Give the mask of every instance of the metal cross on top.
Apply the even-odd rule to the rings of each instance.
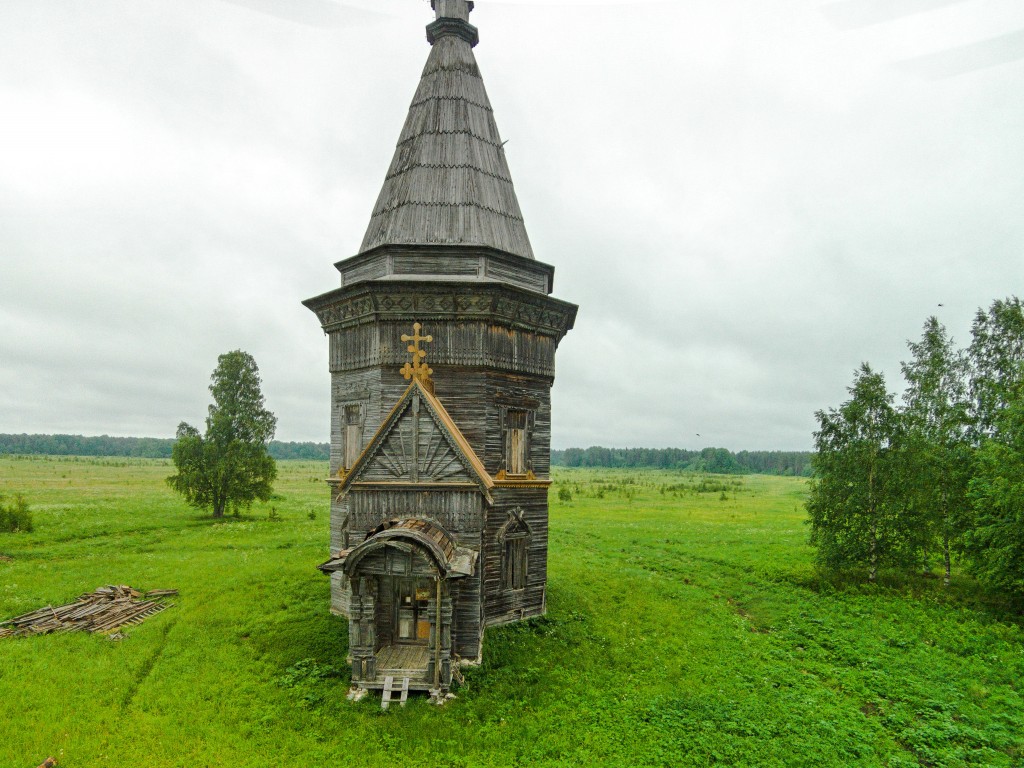
[[[406,381],[414,378],[423,384],[430,385],[431,381],[430,377],[433,372],[425,361],[426,351],[420,348],[420,343],[430,343],[434,340],[431,335],[419,335],[422,328],[419,322],[413,324],[413,335],[403,334],[401,338],[402,342],[411,342],[406,350],[412,355],[412,362],[406,362],[401,371]]]

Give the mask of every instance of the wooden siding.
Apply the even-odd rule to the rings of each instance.
[[[530,411],[529,466],[538,478],[548,478],[551,427],[550,390],[552,379],[546,372],[553,368],[555,345],[549,337],[475,322],[435,322],[423,328],[435,339],[428,347],[428,359],[434,371],[435,393],[492,477],[504,468],[503,412],[512,407]],[[397,323],[380,323],[331,333],[332,391],[332,474],[336,474],[342,460],[344,408],[351,403],[360,403],[364,414],[363,447],[368,443],[395,402],[409,385],[399,372],[406,353],[399,337],[408,329]],[[508,359],[508,367],[519,371],[504,370],[494,365],[496,359]],[[531,368],[542,368],[542,374],[522,372]],[[381,473],[382,481],[395,478]]]
[[[386,258],[371,260],[365,260],[351,265],[344,275],[342,285],[350,284],[385,276],[389,272]]]
[[[468,661],[479,661],[483,630],[481,622],[482,615],[481,604],[482,596],[480,572],[478,564],[478,572],[474,576],[451,581],[451,589],[453,609],[453,650],[461,658]]]
[[[552,291],[554,268],[544,263],[483,247],[466,249],[447,246],[427,246],[406,245],[402,246],[384,246],[339,262],[335,266],[340,271],[342,288],[363,282],[385,278],[409,277],[450,279],[454,277],[501,282],[545,295]]]
[[[493,260],[486,263],[485,277],[511,283],[532,290],[543,293],[549,293],[549,281],[545,275],[534,273],[526,273],[508,264]]]
[[[529,464],[537,478],[548,478],[550,470],[550,444],[551,434],[550,379],[546,377],[515,375],[481,367],[446,366],[434,364],[435,393],[488,472],[494,476],[504,468],[504,446],[503,413],[511,407],[530,411]],[[337,474],[343,449],[343,418],[345,405],[357,401],[364,406],[363,446],[369,443],[392,406],[401,397],[408,385],[396,369],[367,369],[349,374],[335,373],[333,391],[331,473]],[[394,480],[395,476],[381,472],[366,479]],[[422,430],[420,440],[427,440],[431,430]]]
[[[558,342],[550,336],[491,323],[437,319],[432,320],[422,319],[424,330],[433,337],[433,342],[427,346],[429,364],[434,368],[439,365],[485,366],[517,373],[554,378],[554,355]],[[355,327],[330,333],[330,362],[332,372],[345,372],[379,366],[389,366],[397,372],[408,357],[400,336],[409,330],[409,321],[396,321]],[[354,382],[345,381],[350,390],[359,391]]]
[[[481,269],[480,259],[470,255],[466,256],[442,258],[432,254],[418,254],[394,255],[391,260],[393,265],[392,273],[396,275],[436,275],[479,276]]]
[[[351,511],[348,517],[349,547],[353,546],[363,541],[371,530],[387,520],[407,518],[421,518],[433,521],[446,530],[460,546],[480,551],[484,503],[483,496],[477,491],[436,490],[428,491],[398,490],[365,490],[353,489],[347,495],[342,506],[348,507]]]
[[[339,615],[349,617],[351,593],[351,586],[347,577],[344,573],[340,572],[331,573],[331,612]]]
[[[483,536],[484,542],[482,578],[483,582],[483,614],[485,626],[492,626],[543,614],[545,609],[547,565],[548,523],[547,489],[495,489],[495,506],[488,510]],[[519,514],[529,529],[529,541],[527,551],[528,569],[525,589],[508,589],[502,579],[502,562],[504,547],[500,535],[502,529]]]

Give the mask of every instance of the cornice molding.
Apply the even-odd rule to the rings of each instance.
[[[455,18],[443,17],[430,24],[426,28],[428,42],[432,45],[440,38],[446,36],[455,36],[464,40],[474,47],[479,43],[478,29],[467,21]]]
[[[325,332],[329,332],[385,320],[405,321],[454,320],[482,320],[561,339],[574,325],[577,307],[561,300],[499,284],[484,285],[409,283],[390,281],[386,283],[361,283],[310,299],[302,303],[316,314]]]

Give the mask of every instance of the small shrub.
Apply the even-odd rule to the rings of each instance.
[[[277,511],[275,507],[272,506],[268,515],[268,520],[272,522],[279,522],[283,519]]]
[[[308,512],[307,516],[309,520],[314,521],[316,520],[317,516],[316,510],[311,508]]]
[[[322,664],[312,658],[306,658],[297,662],[287,669],[276,681],[282,688],[289,689],[299,701],[301,706],[308,709],[316,708],[327,701],[330,695],[337,691],[324,683],[329,680],[343,677],[342,673],[337,669],[331,666]]]
[[[572,502],[572,494],[567,487],[560,488],[558,493],[558,497],[561,502]]]
[[[9,505],[4,502],[3,497],[0,497],[0,532],[30,532],[34,529],[31,512],[23,496],[17,494]]]

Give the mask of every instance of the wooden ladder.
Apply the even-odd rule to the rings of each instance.
[[[401,682],[396,685],[394,676],[385,676],[381,708],[385,710],[388,709],[392,699],[393,692],[400,692],[400,705],[404,707],[407,702],[410,678],[406,677],[402,678]]]

